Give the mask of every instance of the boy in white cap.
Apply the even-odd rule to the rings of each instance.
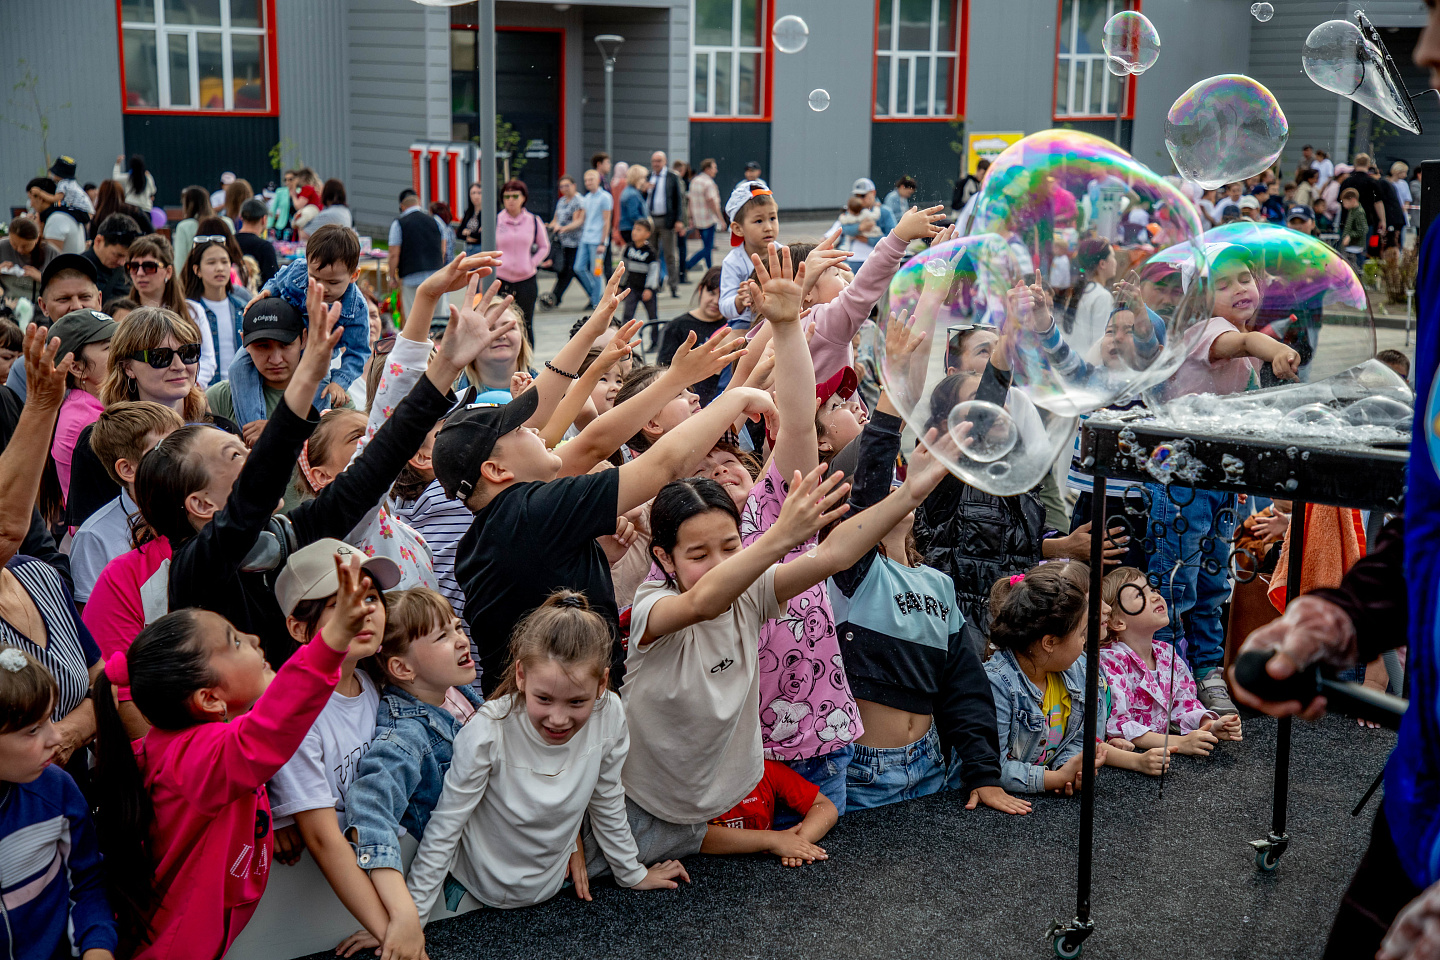
[[[740,329],[747,329],[753,321],[745,282],[751,275],[751,255],[768,256],[771,243],[776,242],[779,230],[778,207],[765,180],[742,180],[733,190],[725,205],[725,211],[730,223],[732,249],[722,262],[719,295],[719,310],[731,326]]]

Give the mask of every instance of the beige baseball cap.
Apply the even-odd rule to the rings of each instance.
[[[339,579],[334,560],[334,556],[364,555],[363,551],[349,544],[334,538],[324,538],[302,548],[291,555],[275,583],[275,594],[285,616],[290,616],[301,601],[328,597],[339,592]],[[399,583],[401,575],[398,565],[391,559],[384,557],[370,557],[363,562],[362,569],[369,574],[377,587],[382,590],[389,590]]]

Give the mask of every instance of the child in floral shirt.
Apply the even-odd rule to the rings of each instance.
[[[1106,641],[1100,652],[1100,663],[1114,700],[1105,729],[1112,745],[1146,751],[1165,747],[1167,722],[1178,726],[1181,736],[1169,738],[1169,752],[1200,756],[1209,755],[1219,740],[1242,740],[1241,722],[1238,715],[1222,716],[1207,709],[1198,699],[1195,680],[1183,657],[1176,657],[1174,647],[1153,637],[1169,623],[1168,607],[1160,592],[1149,584],[1144,573],[1132,567],[1121,567],[1106,575],[1102,584],[1102,596],[1109,609]]]

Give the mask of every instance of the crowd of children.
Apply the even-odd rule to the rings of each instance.
[[[634,362],[637,303],[655,318],[660,269],[641,216],[594,311],[538,370],[511,358],[506,396],[481,373],[524,325],[511,300],[481,282],[500,262],[494,253],[462,254],[421,284],[402,330],[385,337],[355,284],[359,242],[347,226],[320,226],[298,259],[242,304],[224,267],[242,268],[224,236],[196,235],[183,270],[201,311],[172,296],[174,261],[163,239],[132,245],[133,313],[102,314],[94,268],[57,256],[39,280],[43,319],[23,334],[25,404],[0,461],[0,615],[0,851],[8,949],[22,958],[222,956],[246,927],[272,875],[309,856],[360,929],[346,944],[416,959],[436,905],[529,906],[607,875],[636,891],[677,887],[688,855],[765,853],[794,868],[833,855],[821,843],[841,815],[951,789],[966,805],[1026,815],[1031,795],[1088,790],[1081,778],[1089,533],[1054,536],[1038,503],[1002,502],[1036,521],[978,567],[956,560],[975,546],[950,519],[975,505],[935,452],[956,441],[942,428],[908,449],[889,393],[862,402],[854,342],[912,242],[944,241],[939,208],[906,210],[854,273],[835,240],[778,247],[779,207],[764,180],[743,181],[725,204],[735,244],[657,367]],[[1123,565],[1104,577],[1097,765],[1160,775],[1177,755],[1204,757],[1242,734],[1220,677],[1213,575],[1188,569],[1183,610],[1139,570]],[[1190,343],[1174,390],[1234,392],[1263,361],[1281,378],[1297,373],[1296,351],[1246,329],[1257,300],[1246,251],[1208,250],[1217,314]],[[1030,323],[1049,351],[1108,337],[1143,352],[1157,331],[1107,298],[1115,258],[1106,239],[1088,238],[1071,265],[1075,294],[1055,310],[1036,287]],[[1000,383],[985,332],[947,345],[952,376]],[[109,493],[82,511],[74,476],[47,509],[43,466],[61,456]],[[894,366],[922,343],[897,321],[873,349]],[[74,668],[52,675],[45,638],[72,644]],[[442,296],[464,291],[435,341],[430,318]],[[69,558],[55,549],[50,531],[73,534]],[[364,380],[362,413],[347,387]]]

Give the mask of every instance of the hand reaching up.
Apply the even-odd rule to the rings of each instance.
[[[789,247],[778,246],[780,256],[777,264],[776,251],[778,245],[772,245],[768,253],[768,268],[757,255],[750,255],[758,279],[747,283],[755,314],[764,317],[774,323],[794,322],[799,319],[802,288],[807,271],[803,261],[798,272],[793,271]]]
[[[318,386],[329,372],[334,350],[340,343],[344,330],[339,322],[340,306],[338,302],[327,306],[324,302],[322,290],[316,281],[310,279],[307,296],[308,328],[306,344],[295,373],[286,391],[286,401],[293,411],[310,410]],[[291,388],[296,390],[295,403],[291,403]]]
[[[73,365],[73,355],[68,354],[55,363],[60,343],[59,337],[47,340],[48,328],[33,322],[26,330],[23,343],[24,362],[27,385],[27,404],[43,409],[59,409],[67,392],[66,379]]]
[[[1019,326],[1042,334],[1047,333],[1053,326],[1050,308],[1050,301],[1039,283],[1027,285],[1021,282],[1007,292],[1008,317],[1017,322]]]
[[[696,347],[696,334],[692,331],[677,349],[671,360],[669,373],[676,378],[682,388],[698,383],[718,374],[746,353],[747,341],[743,333],[729,327],[723,327],[701,344]]]
[[[807,299],[815,284],[827,269],[843,265],[849,258],[849,252],[835,249],[835,245],[842,233],[837,229],[834,233],[828,235],[814,247],[804,260],[804,275],[801,292],[802,303]]]
[[[471,255],[458,254],[455,258],[430,275],[420,284],[419,292],[428,294],[437,298],[445,294],[466,288],[468,281],[473,273],[477,278],[483,278],[492,274],[501,261],[500,251],[486,251]]]
[[[915,240],[935,237],[941,230],[937,222],[943,218],[944,205],[938,205],[922,210],[912,206],[900,219],[894,230],[895,235],[907,244]]]
[[[634,339],[642,328],[644,322],[640,319],[632,319],[617,330],[612,338],[603,348],[592,365],[603,371],[607,370],[623,359],[632,355],[633,351],[640,346],[640,340]]]
[[[508,296],[497,298],[500,287],[498,280],[491,284],[477,303],[476,294],[480,280],[478,275],[472,275],[467,285],[463,308],[450,307],[450,320],[436,355],[451,370],[443,371],[453,374],[443,388],[436,382],[439,389],[447,389],[458,373],[475,360],[492,342],[516,329],[517,321],[509,311],[513,298]]]
[[[803,477],[799,470],[795,471],[790,486],[790,491],[771,530],[790,547],[803,543],[833,521],[840,519],[848,512],[849,506],[845,501],[850,489],[850,483],[841,483],[845,476],[839,471],[824,476],[829,464],[822,463]]]
[[[355,551],[343,555],[337,553],[334,558],[339,579],[339,589],[333,615],[320,632],[324,641],[333,650],[340,652],[346,651],[367,618],[376,612],[377,605],[368,599],[374,594],[370,578],[361,568],[365,558],[360,552]]]

